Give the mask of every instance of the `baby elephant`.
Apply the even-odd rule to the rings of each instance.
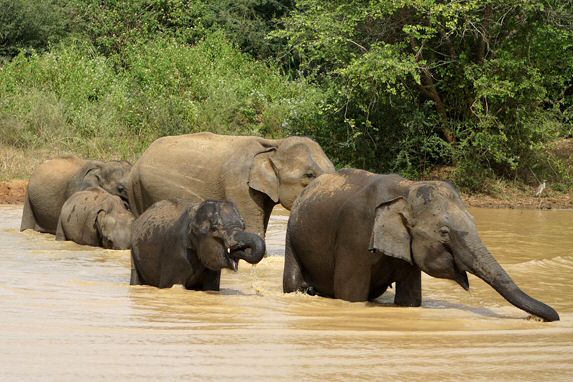
[[[245,224],[233,202],[207,200],[201,203],[194,203],[181,199],[171,199],[157,202],[136,219],[133,225],[131,254],[132,258],[131,285],[145,284],[167,289],[175,284],[182,284],[186,289],[219,291],[221,268],[228,268],[236,271],[239,258],[253,264],[257,263],[264,257],[265,247],[263,239],[256,234],[245,232]]]
[[[62,208],[56,229],[56,240],[70,240],[80,244],[103,247],[109,249],[129,249],[131,245],[131,228],[134,217],[120,197],[109,193],[100,187],[93,187],[73,194],[67,199]]]

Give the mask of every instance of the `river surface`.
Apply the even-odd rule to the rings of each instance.
[[[523,290],[555,308],[561,316],[561,322],[544,323],[528,318],[528,314],[510,305],[479,279],[470,276],[470,293],[466,292],[452,282],[423,276],[423,306],[419,308],[391,307],[392,291],[380,298],[378,303],[353,303],[299,294],[282,294],[282,277],[286,213],[277,210],[271,219],[267,243],[269,255],[256,268],[241,262],[238,273],[224,272],[219,293],[187,291],[178,286],[164,290],[142,286],[129,286],[130,266],[129,251],[113,251],[55,241],[53,236],[29,231],[18,233],[22,208],[17,206],[0,206],[0,381],[141,380],[262,381],[458,381],[465,377],[468,381],[573,381],[573,211],[551,211],[472,209],[482,238],[496,257]]]

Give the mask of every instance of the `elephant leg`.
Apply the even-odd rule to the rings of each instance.
[[[421,270],[413,266],[404,279],[396,282],[396,292],[394,302],[397,306],[417,307],[421,306],[422,299],[421,280]]]
[[[186,289],[197,289],[207,291],[220,291],[220,279],[221,271],[215,271],[206,269],[204,270],[200,281],[192,288],[188,288],[186,284]],[[196,288],[198,284],[199,288]]]
[[[276,204],[269,198],[265,198],[263,211],[264,209],[264,219],[263,224],[265,235],[267,230],[269,221],[274,207]]]
[[[270,215],[275,204],[265,195],[249,188],[249,193],[247,194],[242,190],[227,189],[226,192],[225,198],[235,204],[244,220],[247,232],[255,233],[263,238],[265,237],[266,229]]]
[[[287,234],[285,250],[285,259],[283,275],[283,293],[290,293],[299,291],[306,292],[312,287],[304,280],[301,268],[292,248],[288,235]]]
[[[368,299],[371,300],[373,300],[379,297],[385,293],[388,288],[388,285],[381,285],[383,286],[379,286],[372,288],[371,286],[371,290],[370,290]]]
[[[131,268],[130,285],[142,285],[142,281],[140,276],[134,264],[133,257],[131,260]]]
[[[353,302],[367,301],[369,296],[371,272],[370,266],[361,265],[356,263],[352,256],[337,256],[336,261],[334,275],[334,297],[348,301]]]
[[[210,291],[220,291],[220,279],[221,271],[215,271],[207,269],[203,269],[200,273],[195,273],[190,276],[183,284],[185,288],[189,290]]]
[[[36,221],[30,202],[29,198],[28,193],[26,193],[25,202],[24,204],[22,217],[20,231],[23,231],[27,229],[36,229],[37,224]]]

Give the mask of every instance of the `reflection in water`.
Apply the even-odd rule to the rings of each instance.
[[[284,295],[281,290],[286,213],[279,211],[272,216],[267,240],[269,256],[255,267],[242,263],[237,273],[223,271],[220,293],[187,291],[179,287],[162,290],[150,287],[128,285],[130,268],[129,251],[104,250],[53,240],[53,236],[31,232],[18,233],[21,207],[0,206],[0,360],[1,380],[89,380],[98,379],[131,380],[146,378],[170,380],[184,378],[219,380],[371,380],[448,381],[466,377],[471,380],[554,381],[573,381],[573,223],[573,211],[472,210],[484,241],[513,278],[526,292],[556,308],[561,316],[561,322],[545,323],[527,319],[527,313],[513,307],[479,279],[470,278],[471,292],[467,293],[452,282],[423,276],[424,303],[422,308],[400,308],[392,306],[392,292],[371,303],[353,303],[298,294]]]

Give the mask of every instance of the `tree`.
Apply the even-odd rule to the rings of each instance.
[[[48,0],[44,1],[24,0],[0,0],[0,37],[0,58],[8,59],[14,57],[21,50],[43,50],[47,48],[50,42],[56,42],[71,31],[75,15],[74,8],[69,1]]]
[[[290,49],[300,57],[300,73],[311,76],[330,91],[330,106],[327,111],[333,128],[334,141],[349,141],[344,145],[334,146],[334,152],[348,162],[379,171],[399,170],[413,177],[426,170],[430,164],[455,162],[470,170],[489,169],[500,175],[515,175],[529,166],[538,144],[554,137],[563,129],[564,112],[571,106],[570,83],[573,73],[572,2],[552,0],[539,1],[527,0],[445,1],[423,0],[336,1],[300,0],[295,11],[284,20],[285,30],[274,32],[274,36],[288,39]]]

